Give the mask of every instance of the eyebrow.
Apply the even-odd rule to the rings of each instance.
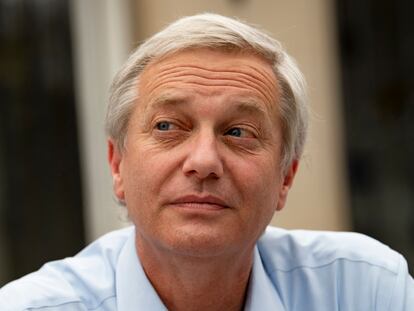
[[[253,114],[257,115],[262,118],[266,118],[266,116],[270,113],[267,111],[253,99],[246,99],[248,100],[237,101],[237,103],[234,108],[235,111],[245,113]]]
[[[188,102],[188,97],[182,96],[177,94],[173,94],[169,92],[161,94],[154,99],[149,102],[144,109],[142,114],[143,118],[142,121],[144,126],[148,126],[150,120],[156,111],[158,111],[162,109],[166,109],[175,107],[180,106]]]
[[[150,110],[156,110],[160,108],[171,106],[183,105],[184,104],[188,102],[189,100],[188,96],[182,96],[175,94],[168,93],[164,93],[150,102],[147,106],[145,110],[147,111]]]
[[[267,117],[272,117],[268,115],[272,111],[268,111],[253,98],[245,97],[247,98],[230,98],[229,101],[236,103],[230,107],[229,110],[230,112],[239,113],[249,114],[254,115],[264,120]],[[145,111],[146,114],[150,111],[154,111],[159,109],[171,107],[175,107],[176,108],[187,104],[191,101],[191,96],[187,96],[176,94],[168,93],[164,93],[150,102]]]

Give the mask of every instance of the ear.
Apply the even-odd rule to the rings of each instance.
[[[299,162],[298,160],[293,160],[289,167],[288,168],[284,176],[283,182],[279,191],[279,197],[276,209],[278,211],[282,210],[285,205],[287,199],[288,193],[293,183],[293,181],[297,171]]]
[[[121,172],[122,157],[122,153],[119,151],[117,146],[113,139],[109,138],[108,141],[108,160],[110,167],[113,180],[113,187],[114,193],[116,197],[120,202],[124,202],[125,196],[123,185],[123,180]]]

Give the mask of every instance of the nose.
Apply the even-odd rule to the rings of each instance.
[[[183,171],[186,176],[195,176],[199,179],[213,178],[218,179],[223,175],[223,165],[219,150],[218,149],[218,143],[214,134],[215,133],[201,133],[196,136],[190,145],[189,150],[183,165]]]

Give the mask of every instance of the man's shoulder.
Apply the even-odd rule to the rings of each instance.
[[[361,265],[369,265],[397,274],[400,267],[401,255],[382,243],[361,233],[347,232],[315,231],[307,230],[288,230],[272,227],[268,227],[258,242],[259,251],[266,261],[276,269],[287,271],[305,267],[311,269],[316,269],[326,266],[338,264]]]
[[[119,255],[125,243],[132,233],[133,228],[126,228],[106,234],[88,246],[75,256],[47,263],[39,270],[10,283],[0,289],[0,310],[18,311],[47,308],[47,310],[88,310],[96,308],[103,304],[115,303],[115,271]]]
[[[334,306],[341,306],[347,310],[409,310],[414,305],[414,283],[408,272],[407,263],[401,255],[380,242],[361,234],[355,233],[297,230],[286,230],[269,227],[258,242],[258,251],[265,270],[268,277],[278,291],[288,309],[309,310],[334,310]],[[324,300],[324,305],[319,304]]]

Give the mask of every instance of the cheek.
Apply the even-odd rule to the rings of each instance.
[[[124,175],[125,201],[129,217],[133,223],[139,226],[144,226],[151,221],[151,215],[150,211],[154,208],[149,203],[154,201],[153,195],[157,191],[153,190],[154,186],[153,178],[151,178],[151,173],[146,167],[150,167],[147,163],[145,166],[143,159],[135,159],[137,160],[128,162],[124,167]]]
[[[148,201],[152,203],[158,197],[163,186],[167,182],[174,171],[174,160],[171,154],[167,152],[159,153],[152,152],[149,150],[140,149],[130,153],[123,167],[125,191],[126,199],[135,206],[138,204],[141,205],[148,203]]]
[[[230,163],[229,164],[229,170],[233,172],[233,178],[235,183],[239,185],[239,190],[246,203],[263,206],[272,205],[277,202],[278,193],[278,189],[280,185],[279,171],[273,161],[270,161],[269,158],[257,158],[250,160],[243,160],[239,159]]]
[[[145,160],[142,156],[135,156],[140,153],[138,153],[129,149],[127,155],[124,160],[122,168],[123,181],[125,190],[125,194],[127,203],[131,203],[136,204],[137,197],[142,199],[142,194],[145,193],[144,189],[149,183],[148,181],[149,173],[146,169]]]

